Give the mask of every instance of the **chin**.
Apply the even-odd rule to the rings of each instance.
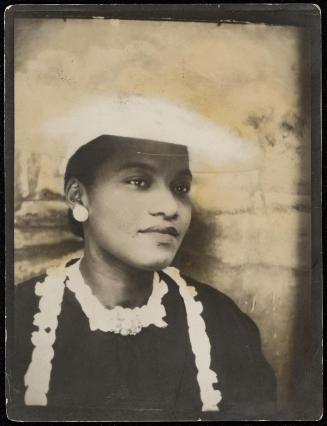
[[[143,258],[141,262],[137,265],[140,269],[147,270],[156,271],[164,269],[169,266],[170,266],[174,259],[174,256],[165,257],[154,257],[146,259]]]

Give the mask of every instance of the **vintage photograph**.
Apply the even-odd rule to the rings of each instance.
[[[13,83],[7,94],[7,154],[12,153],[11,172],[5,176],[13,197],[7,199],[7,213],[12,219],[12,254],[7,244],[7,416],[14,420],[130,420],[134,421],[177,420],[317,420],[322,416],[321,343],[313,338],[313,310],[319,320],[320,301],[313,297],[312,258],[312,129],[314,93],[312,79],[312,35],[306,26],[247,19],[236,21],[214,19],[174,18],[174,7],[169,18],[152,4],[143,18],[119,16],[119,9],[62,9],[19,14],[19,7],[10,12],[12,34],[7,51],[7,80]],[[319,14],[312,5],[311,13]]]

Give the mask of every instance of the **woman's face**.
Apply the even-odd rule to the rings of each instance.
[[[86,191],[86,204],[89,214],[88,221],[84,223],[84,236],[86,244],[90,244],[129,265],[138,268],[148,270],[158,270],[170,265],[188,229],[191,218],[191,205],[189,197],[189,192],[191,185],[191,176],[186,148],[176,145],[162,143],[137,141],[132,144],[123,144],[122,148],[115,151],[111,158],[103,164],[97,172],[94,182]]]

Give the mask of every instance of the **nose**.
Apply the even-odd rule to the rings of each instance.
[[[153,197],[149,212],[153,216],[163,216],[167,220],[172,220],[177,219],[178,215],[178,203],[174,195],[169,188],[163,186],[158,188],[155,193],[155,197]]]

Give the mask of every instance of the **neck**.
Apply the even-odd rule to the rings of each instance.
[[[100,301],[103,304],[109,308],[120,306],[132,308],[144,305],[147,301],[152,291],[153,271],[144,271],[130,266],[109,254],[93,248],[88,244],[85,244],[83,258],[81,262],[80,269],[86,284],[92,288],[93,293]]]

